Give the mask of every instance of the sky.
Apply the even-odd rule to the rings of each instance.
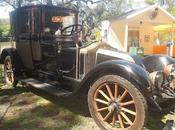
[[[10,12],[14,9],[10,6],[3,6],[5,7],[0,7],[0,19],[5,19],[9,18],[9,12]],[[144,4],[143,5],[144,1],[145,0],[133,0],[135,7],[138,7],[136,8],[143,6]]]
[[[10,6],[2,6],[4,7],[0,7],[0,19],[4,19],[9,18],[9,12],[10,12],[14,9]]]

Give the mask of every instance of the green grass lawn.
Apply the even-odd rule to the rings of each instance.
[[[73,97],[66,99],[58,98],[50,96],[51,95],[44,94],[35,90],[29,90],[28,88],[20,87],[15,89],[4,86],[1,79],[0,100],[0,130],[99,130],[97,126],[94,122],[89,113],[87,105],[85,96],[79,96]],[[150,130],[161,130],[165,125],[166,120],[175,118],[175,115],[171,114],[170,111],[173,110],[169,104],[169,108],[165,109],[163,114],[154,112],[150,112],[148,121],[147,125],[145,129]]]
[[[9,34],[10,28],[10,24],[0,24],[0,33],[3,33],[1,34],[7,36]]]
[[[61,99],[57,100],[57,99],[48,100],[41,97],[37,96],[32,93],[28,92],[27,92],[15,95],[3,96],[0,97],[0,104],[1,109],[0,110],[0,114],[1,116],[5,113],[5,115],[1,121],[0,124],[0,129],[5,130],[45,130],[91,130],[91,128],[96,127],[96,125],[93,120],[90,116],[87,108],[84,107],[87,105],[80,101],[79,100],[78,102],[79,98],[74,98],[65,100]],[[10,90],[6,90],[7,94],[8,92],[7,91],[12,91]],[[7,113],[4,112],[6,112],[7,109]],[[20,90],[15,90],[18,91]]]

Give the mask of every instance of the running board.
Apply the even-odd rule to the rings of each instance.
[[[69,91],[61,88],[60,88],[58,83],[57,85],[54,83],[52,83],[56,81],[54,81],[50,84],[51,83],[46,83],[33,78],[25,78],[27,79],[22,79],[20,80],[22,84],[26,85],[27,86],[33,87],[37,89],[50,94],[58,97],[63,96],[67,96],[71,94],[73,93]],[[54,84],[56,85],[53,85]]]

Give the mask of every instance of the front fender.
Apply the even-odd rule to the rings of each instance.
[[[170,64],[174,64],[175,63],[175,59],[174,59],[171,57],[163,55],[151,55],[146,57],[142,59],[144,60],[142,60],[144,65],[149,73],[156,71],[160,71],[164,70],[165,67]]]
[[[86,85],[92,86],[90,85],[97,80],[100,77],[104,75],[110,74],[114,75],[114,74],[122,77],[128,80],[129,81],[142,92],[143,95],[147,96],[149,95],[150,87],[151,87],[150,84],[149,75],[147,71],[138,65],[127,61],[121,60],[110,60],[112,61],[107,61],[99,64],[84,77],[81,84],[81,85],[85,86]]]

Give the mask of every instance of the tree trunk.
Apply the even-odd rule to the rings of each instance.
[[[47,5],[53,5],[52,0],[47,0]]]
[[[20,8],[22,4],[22,0],[18,0],[17,3],[18,8]]]

